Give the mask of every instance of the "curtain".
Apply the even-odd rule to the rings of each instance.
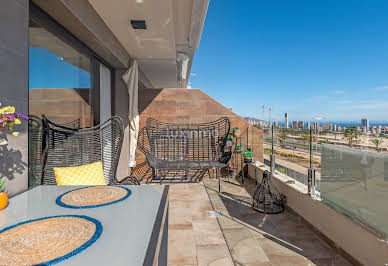
[[[129,96],[129,127],[130,125],[129,131],[130,135],[129,148],[129,167],[131,168],[136,165],[135,157],[135,153],[137,145],[139,126],[138,102],[138,67],[137,62],[133,59],[132,64],[128,70],[122,75],[122,79],[124,80],[127,85]]]

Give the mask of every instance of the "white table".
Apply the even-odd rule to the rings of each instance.
[[[79,188],[72,186],[39,186],[35,188],[10,199],[8,207],[0,213],[0,230],[4,228],[23,221],[44,217],[60,215],[85,215],[99,220],[103,226],[103,232],[98,240],[82,252],[58,264],[61,265],[152,265],[155,261],[162,265],[166,264],[166,254],[161,254],[166,251],[166,246],[162,246],[163,242],[167,246],[166,240],[167,229],[166,221],[168,204],[167,198],[168,186],[144,186],[127,186],[132,192],[128,198],[118,203],[95,208],[75,209],[58,206],[55,202],[56,198],[67,191]]]

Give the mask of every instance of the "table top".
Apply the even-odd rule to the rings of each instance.
[[[56,204],[56,198],[65,192],[81,187],[69,186],[39,186],[15,197],[10,199],[8,207],[4,210],[0,212],[0,230],[4,228],[20,222],[43,217],[61,215],[84,215],[89,216],[98,220],[102,223],[103,231],[100,238],[92,245],[82,252],[60,263],[64,265],[108,265],[112,263],[116,265],[143,265],[146,255],[153,251],[155,244],[152,236],[159,233],[153,231],[161,229],[156,226],[162,219],[163,212],[159,209],[164,208],[167,196],[167,186],[123,186],[132,190],[132,194],[126,199],[115,204],[94,208],[79,209],[65,208]]]

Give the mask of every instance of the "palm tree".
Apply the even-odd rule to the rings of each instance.
[[[344,136],[348,141],[348,142],[350,145],[352,147],[355,140],[358,139],[359,132],[356,126],[349,126],[345,131]]]
[[[379,151],[379,148],[382,143],[383,143],[383,139],[381,138],[375,138],[370,140],[375,146],[377,151]]]

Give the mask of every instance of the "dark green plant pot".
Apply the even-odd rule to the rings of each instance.
[[[252,163],[252,158],[244,158],[244,163]]]

